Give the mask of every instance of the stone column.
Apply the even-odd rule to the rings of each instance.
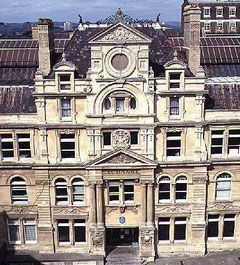
[[[146,184],[147,183],[143,182],[141,184],[141,194],[142,200],[141,205],[142,203],[141,208],[142,208],[141,219],[142,225],[145,225],[146,223],[146,218],[147,220],[146,215],[146,191],[147,189]]]
[[[95,185],[96,187],[95,183],[91,183],[89,184],[90,190],[90,218],[89,216],[90,224],[91,226],[95,226],[96,224],[97,219],[96,218],[96,196]]]
[[[148,185],[147,196],[147,221],[148,225],[153,225],[153,183],[151,182],[150,181]]]
[[[101,227],[103,227],[103,187],[102,182],[98,182],[97,185],[97,225]]]

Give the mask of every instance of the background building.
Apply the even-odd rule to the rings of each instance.
[[[208,35],[236,35],[240,33],[240,1],[222,0],[218,1],[218,0],[205,1],[197,0],[184,0],[182,7],[182,22],[183,20],[183,13],[186,6],[193,4],[197,4],[201,9],[201,35],[205,36]]]
[[[72,31],[73,29],[73,23],[69,21],[66,21],[64,24],[64,31]]]
[[[201,22],[201,9],[195,5],[186,6],[184,14],[184,37],[167,38],[168,30],[163,31],[158,20],[153,23],[135,23],[119,10],[111,19],[112,23],[84,24],[81,20],[78,28],[70,39],[54,39],[53,26],[51,19],[39,19],[34,40],[0,40],[0,47],[0,113],[0,161],[0,236],[3,256],[1,262],[14,263],[24,258],[32,262],[38,261],[47,264],[52,261],[73,264],[80,263],[101,264],[112,246],[131,245],[139,255],[139,260],[152,261],[157,257],[182,254],[191,255],[203,255],[207,252],[239,249],[240,237],[239,217],[240,207],[239,186],[240,140],[239,113],[239,37],[200,38]]]

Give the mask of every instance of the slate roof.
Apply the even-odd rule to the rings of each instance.
[[[83,31],[76,30],[74,35],[66,47],[64,53],[65,51],[67,61],[70,61],[74,63],[77,69],[78,77],[85,77],[88,69],[90,66],[90,46],[88,42],[90,38],[104,30],[104,29],[89,28]],[[150,45],[150,65],[152,66],[156,76],[158,76],[164,73],[163,65],[169,61],[173,59],[174,49],[169,45],[168,40],[164,34],[161,30],[156,30],[150,27],[142,27],[136,28],[138,30],[153,39]]]

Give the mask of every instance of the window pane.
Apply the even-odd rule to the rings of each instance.
[[[124,98],[116,98],[116,110],[117,112],[124,111]]]
[[[106,146],[110,146],[111,144],[111,132],[104,132],[103,135],[103,145]]]
[[[174,239],[177,240],[185,240],[186,238],[186,224],[175,224],[174,235]]]
[[[130,132],[131,141],[131,145],[138,145],[138,132]]]
[[[28,241],[36,241],[36,230],[35,225],[26,225],[24,226],[25,228],[25,240]]]
[[[159,228],[157,229],[159,229],[158,233],[159,231],[158,236],[159,240],[168,240],[170,239],[169,235],[170,237],[170,224],[159,224]]]
[[[70,241],[69,236],[69,221],[67,220],[62,220],[58,222],[58,234],[59,242],[68,242]]]
[[[235,221],[230,221],[224,220],[224,226],[223,233],[223,237],[234,237]]]
[[[74,226],[75,239],[75,243],[86,242],[86,230],[85,226]]]

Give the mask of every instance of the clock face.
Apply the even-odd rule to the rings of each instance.
[[[111,63],[114,68],[119,71],[123,71],[124,70],[128,67],[129,61],[128,57],[124,54],[117,54],[113,56],[112,61]]]

